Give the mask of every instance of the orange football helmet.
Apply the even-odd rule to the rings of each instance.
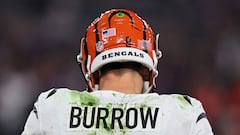
[[[162,54],[158,47],[159,41],[159,34],[156,35],[156,39],[154,38],[154,34],[150,26],[141,18],[137,14],[132,11],[125,9],[112,9],[100,15],[100,17],[95,19],[87,29],[86,35],[81,40],[81,46],[80,53],[77,57],[77,61],[81,64],[82,70],[88,85],[90,91],[96,90],[98,89],[99,77],[97,71],[99,71],[101,67],[107,64],[115,62],[134,62],[139,63],[146,67],[149,71],[149,75],[145,77],[144,84],[143,93],[149,93],[155,85],[155,79],[158,74],[157,67],[158,60],[162,55]]]

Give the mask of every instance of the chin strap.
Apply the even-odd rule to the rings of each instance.
[[[156,44],[156,50],[154,50],[152,51],[153,57],[153,65],[154,63],[153,67],[154,66],[152,70],[153,74],[152,84],[151,85],[149,81],[145,81],[144,84],[143,93],[148,93],[154,88],[152,87],[156,87],[155,79],[158,75],[157,64],[158,66],[158,60],[162,57],[162,53],[159,49],[160,41],[159,43],[160,38],[160,34],[156,34],[155,42]]]
[[[85,38],[83,38],[85,37],[81,38],[81,47],[80,52],[77,56],[77,61],[80,66],[81,64],[81,68],[83,72],[85,78],[91,90],[93,88],[92,85],[92,83],[90,79],[92,78],[90,78],[91,76],[90,65],[91,61],[91,57],[90,55],[86,56],[87,58],[86,67],[83,66],[82,61],[83,63],[82,59],[83,61],[83,56],[82,56],[83,54],[85,42]]]

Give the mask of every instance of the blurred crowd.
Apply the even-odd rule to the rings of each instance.
[[[83,36],[88,25],[101,13],[112,8],[127,8],[136,12],[151,25],[155,33],[160,33],[161,37],[160,42],[160,48],[163,52],[163,57],[159,62],[159,75],[157,79],[157,87],[155,91],[161,94],[170,93],[177,93],[190,95],[200,100],[206,111],[214,132],[217,135],[239,135],[240,115],[240,4],[240,0],[173,0],[169,1],[153,0],[140,1],[136,0],[109,1],[105,0],[98,1],[90,0],[73,0],[69,1],[61,0],[2,0],[0,3],[0,71],[0,135],[20,135],[27,117],[32,108],[35,101],[40,93],[54,87],[67,87],[71,89],[84,90],[86,85],[79,66],[76,62],[76,56],[79,52],[79,40]]]

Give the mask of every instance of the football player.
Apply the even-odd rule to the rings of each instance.
[[[183,135],[213,135],[212,130],[200,101],[189,96],[176,94],[162,95],[152,92],[155,85],[155,79],[158,75],[157,66],[158,60],[162,54],[159,48],[159,34],[155,36],[151,28],[148,23],[132,11],[125,9],[112,9],[102,14],[90,24],[85,35],[81,40],[81,46],[80,53],[77,57],[77,60],[81,66],[88,88],[84,91],[71,90],[67,88],[57,88],[41,93],[33,109],[28,118],[22,135],[114,135]]]

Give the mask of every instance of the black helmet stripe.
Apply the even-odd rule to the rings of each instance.
[[[147,52],[148,48],[147,49],[146,38],[146,24],[144,20],[142,20],[143,26],[143,41],[144,39],[143,44],[143,51]]]
[[[99,34],[97,26],[98,28],[98,22],[96,22],[94,26],[95,28],[96,42],[96,44],[100,41],[99,38]],[[98,52],[96,48],[96,57],[99,53],[100,54],[99,50]],[[98,46],[96,46],[96,47],[97,47]]]

